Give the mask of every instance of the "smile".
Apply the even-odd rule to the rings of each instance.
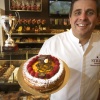
[[[86,24],[76,24],[81,27],[88,26]]]

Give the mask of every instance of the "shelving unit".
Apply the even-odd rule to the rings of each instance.
[[[11,37],[12,37],[13,40],[14,38],[15,43],[18,44],[18,51],[12,52],[2,52],[2,57],[0,59],[0,64],[3,65],[7,64],[9,65],[11,64],[15,66],[16,67],[20,67],[21,65],[22,64],[28,59],[37,54],[38,54],[39,51],[45,40],[56,34],[56,32],[52,33],[48,32],[44,33],[46,32],[39,33],[29,32],[26,33],[22,32],[20,33],[12,33]],[[30,10],[26,9],[28,10],[20,9],[12,9],[12,6],[11,1],[26,1],[24,0],[9,0],[7,1],[5,0],[6,4],[5,2],[5,14],[8,15],[10,14],[15,15],[16,10],[18,12],[19,12],[21,18],[24,19],[24,18],[27,19],[29,18],[39,20],[37,19],[46,20],[47,22],[47,26],[52,25],[48,23],[50,23],[50,18],[48,17],[52,17],[47,14],[49,14],[48,11],[48,2],[49,4],[48,0],[32,0],[35,1],[40,1],[41,5],[41,6],[40,10]],[[6,93],[8,93],[10,91],[19,91],[20,87],[18,83],[12,82],[13,83],[3,82],[5,83],[0,83],[0,91],[2,91]],[[58,25],[56,27],[55,23],[53,26],[56,28],[61,29],[62,27]],[[49,100],[49,96],[48,99],[42,99],[45,97],[39,97],[41,98],[37,100]],[[4,35],[4,36],[6,40],[6,35]],[[28,38],[29,40],[29,41],[27,40]],[[30,0],[25,0],[28,1]],[[23,38],[23,42],[22,40]],[[26,38],[26,42],[25,40]],[[25,95],[26,97],[26,94]]]
[[[31,1],[27,0],[9,0],[9,10],[12,11],[28,11],[37,12],[41,12],[42,10],[42,0],[29,0]]]
[[[4,91],[6,93],[13,91],[19,91],[20,87],[18,83],[0,83],[0,91]]]
[[[39,51],[45,40],[43,40],[44,37],[49,38],[54,35],[56,34],[50,33],[12,33],[12,39],[14,39],[16,44],[17,44],[19,49],[17,51],[13,52],[2,52],[3,56],[1,60],[0,58],[0,64],[3,65],[13,65],[16,67],[14,68],[19,67],[22,65],[20,64],[22,64],[28,59],[32,57],[37,54],[38,54]],[[17,91],[21,88],[20,87],[17,81],[16,83],[10,82],[12,83],[4,82],[0,81],[0,86],[2,86],[2,88],[0,88],[0,91],[4,91],[6,92],[10,90],[13,91]],[[24,37],[30,38],[28,37],[35,38],[42,38],[42,40],[40,39],[41,40],[36,40],[32,42],[21,42],[23,41],[16,42],[16,39],[22,38],[26,38]],[[15,87],[12,89],[10,89],[10,87]]]
[[[12,37],[15,41],[16,44],[18,44],[19,48],[41,48],[41,47],[46,39],[47,39],[54,35],[55,34],[49,33],[14,33],[13,32]]]

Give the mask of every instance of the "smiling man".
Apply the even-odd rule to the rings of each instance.
[[[99,9],[100,4],[100,0],[72,0],[70,12],[69,16],[71,27],[71,28],[69,31],[58,34],[52,37],[46,41],[45,42],[42,47],[39,53],[40,54],[50,54],[55,56],[61,59],[69,66],[70,70],[70,78],[68,82],[62,89],[57,92],[53,94],[51,94],[51,96],[50,100],[97,100],[99,91],[99,81],[98,81],[100,78],[100,31],[94,31],[94,29],[98,20],[99,16],[99,12],[100,8]]]
[[[70,14],[70,21],[73,33],[77,38],[79,38],[81,44],[84,45],[89,39],[96,24],[98,20],[98,15],[96,3],[95,1],[97,0],[76,0],[79,2],[75,2],[73,6],[73,9]]]

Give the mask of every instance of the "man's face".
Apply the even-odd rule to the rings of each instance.
[[[74,34],[77,38],[83,38],[90,37],[91,33],[95,26],[97,22],[97,16],[96,3],[92,0],[79,0],[75,2],[73,7],[72,14],[70,18],[70,22],[72,29],[72,30]]]

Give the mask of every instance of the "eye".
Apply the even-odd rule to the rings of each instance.
[[[87,11],[87,15],[89,16],[94,15],[94,11]]]
[[[80,15],[81,13],[81,11],[75,11],[74,14],[76,16]]]

